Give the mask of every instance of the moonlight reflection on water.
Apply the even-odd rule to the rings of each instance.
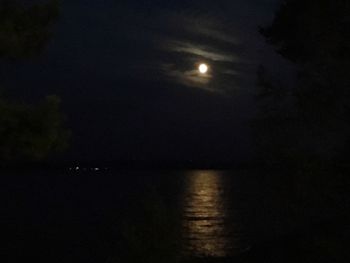
[[[184,224],[185,238],[187,243],[186,248],[187,252],[199,256],[212,256],[223,257],[229,254],[234,242],[231,238],[230,231],[227,227],[227,221],[229,216],[223,195],[224,193],[224,183],[222,180],[221,173],[217,171],[193,171],[188,177],[185,195],[184,214]]]

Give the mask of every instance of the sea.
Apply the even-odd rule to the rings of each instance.
[[[51,172],[6,173],[1,177],[5,204],[2,210],[2,221],[5,228],[6,246],[1,250],[15,261],[32,259],[38,262],[107,262],[118,254],[118,247],[139,249],[140,244],[171,242],[176,241],[181,255],[193,257],[230,257],[247,251],[258,242],[262,242],[279,232],[284,210],[276,206],[276,198],[265,180],[266,176],[256,171],[240,170],[186,170],[164,171],[126,171],[101,169],[81,171],[69,170],[62,172]],[[160,232],[165,231],[165,235]]]

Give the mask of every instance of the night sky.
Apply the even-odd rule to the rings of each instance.
[[[256,109],[254,98],[257,66],[265,63],[280,75],[284,72],[277,57],[258,32],[258,27],[270,23],[279,0],[221,0],[217,1],[201,0],[186,1],[172,0],[137,1],[125,0],[63,0],[60,17],[49,45],[43,54],[38,58],[28,61],[2,65],[5,82],[10,94],[26,101],[37,101],[49,94],[58,94],[62,99],[62,106],[67,119],[67,126],[72,130],[71,147],[63,157],[68,160],[130,160],[159,161],[163,160],[184,161],[228,161],[249,159],[254,151],[250,135],[249,122]],[[207,63],[210,68],[208,74],[200,76],[197,70],[199,63]]]

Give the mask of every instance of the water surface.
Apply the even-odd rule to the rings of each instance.
[[[266,226],[264,219],[259,212],[257,202],[261,197],[255,182],[248,173],[225,171],[205,170],[203,171],[173,171],[163,172],[145,171],[135,172],[125,171],[93,172],[45,173],[26,174],[25,176],[11,175],[3,177],[6,204],[4,208],[4,219],[11,233],[7,247],[13,255],[30,255],[54,262],[97,262],[104,261],[112,250],[117,238],[114,234],[118,227],[118,219],[125,216],[125,208],[130,209],[130,204],[136,204],[133,209],[138,209],[137,204],[143,199],[147,199],[151,191],[157,193],[156,198],[164,200],[168,209],[180,208],[183,252],[192,256],[214,256],[221,257],[239,253],[248,248],[251,241],[251,232],[257,233],[257,223]],[[36,249],[28,249],[28,243],[35,244]]]
[[[234,209],[234,200],[230,200],[232,188],[227,174],[222,171],[190,171],[185,176],[185,196],[183,206],[184,213],[183,222],[187,253],[199,256],[203,256],[207,255],[224,257],[244,249],[245,245],[243,241],[245,237],[240,228],[239,216],[238,215],[239,211]]]

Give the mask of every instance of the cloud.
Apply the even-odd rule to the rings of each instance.
[[[181,70],[175,67],[177,66],[173,64],[163,64],[161,67],[164,74],[173,79],[174,79],[183,85],[190,87],[198,88],[203,89],[210,92],[219,93],[223,93],[223,91],[219,89],[215,89],[213,88],[209,85],[213,77],[210,73],[204,74],[203,75],[198,72],[198,70]]]
[[[247,63],[241,56],[243,45],[240,40],[239,35],[235,34],[236,30],[231,25],[225,21],[221,21],[221,18],[205,12],[191,13],[193,12],[175,12],[171,10],[167,10],[156,19],[159,30],[156,39],[155,46],[159,48],[159,53],[164,55],[159,57],[160,61],[162,74],[173,82],[189,87],[194,87],[217,93],[228,92],[232,88],[232,84],[240,77],[239,66]],[[208,63],[213,70],[208,74],[204,75],[199,74],[197,69],[198,63]]]
[[[222,52],[224,51],[219,51],[209,50],[212,48],[204,46],[203,46],[199,44],[195,44],[186,42],[178,41],[168,41],[164,46],[165,50],[170,51],[181,53],[186,53],[190,55],[201,57],[203,59],[215,61],[228,62],[238,62],[239,58],[237,56],[227,53]]]
[[[125,1],[125,8],[119,8],[117,28],[121,28],[119,35],[124,34],[126,39],[118,38],[119,50],[123,52],[118,57],[123,60],[124,65],[133,68],[134,75],[143,76],[150,78],[163,79],[182,86],[199,88],[216,92],[228,92],[241,76],[241,71],[245,66],[247,58],[244,54],[245,44],[239,33],[240,29],[236,21],[236,16],[227,16],[226,11],[232,7],[229,1],[224,5],[205,0],[205,5],[200,1],[184,1],[179,4],[176,0],[160,1],[159,7],[150,9],[146,14],[144,10],[148,5],[144,2],[133,2],[132,7]],[[199,75],[197,69],[198,63],[208,63],[212,69],[211,73],[204,75]],[[121,46],[119,42],[128,44]]]
[[[231,44],[238,45],[241,43],[237,38],[230,35],[217,29],[199,26],[198,25],[194,25],[191,27],[191,31],[202,35],[208,37],[224,42]]]

